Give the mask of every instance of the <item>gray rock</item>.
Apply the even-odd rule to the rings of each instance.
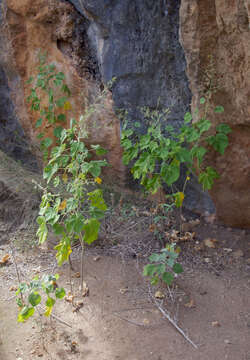
[[[112,92],[115,108],[127,110],[127,119],[131,122],[140,121],[142,132],[146,130],[147,124],[141,112],[141,108],[145,106],[159,111],[169,108],[171,112],[167,121],[177,129],[182,125],[184,114],[189,110],[191,96],[185,71],[186,65],[184,53],[179,41],[179,14],[180,0],[107,0],[103,1],[97,0],[69,0],[83,16],[89,20],[89,26],[87,32],[93,53],[98,62],[98,70],[101,74],[102,80],[105,84],[115,77],[112,87]],[[208,194],[203,194],[200,186],[194,178],[190,184],[185,203],[188,208],[201,212],[205,210],[214,211],[214,206]],[[180,189],[184,181],[180,180]]]

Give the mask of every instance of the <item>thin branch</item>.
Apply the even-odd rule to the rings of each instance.
[[[145,327],[145,325],[134,321],[132,320],[130,320],[120,316],[120,315],[116,313],[112,313],[113,316],[115,316],[124,321],[126,321],[134,325],[138,326]]]
[[[72,325],[71,325],[58,317],[56,315],[52,314],[51,313],[50,317],[54,318],[54,319],[63,324],[71,328],[72,328]],[[44,311],[45,311],[45,308],[39,305],[40,308]]]
[[[152,294],[151,290],[149,287],[150,296],[153,301],[159,310],[163,315],[176,329],[195,349],[198,349],[198,347],[188,336],[177,324],[171,317],[168,312],[165,311],[156,300]]]

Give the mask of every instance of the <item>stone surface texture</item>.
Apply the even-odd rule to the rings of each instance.
[[[108,150],[108,159],[112,167],[109,171],[110,178],[120,184],[126,183],[126,171],[121,161],[120,132],[122,124],[116,115],[116,109],[127,110],[129,121],[140,121],[144,130],[146,126],[140,109],[145,106],[160,111],[169,107],[171,111],[168,121],[177,128],[181,126],[185,112],[192,106],[193,111],[208,88],[208,81],[216,92],[210,97],[211,106],[223,105],[226,113],[215,116],[211,111],[209,115],[214,127],[220,122],[226,122],[231,126],[230,145],[223,157],[211,152],[206,163],[215,166],[221,176],[211,192],[212,201],[208,194],[203,195],[200,186],[194,181],[191,185],[187,199],[188,207],[199,212],[212,211],[214,202],[219,220],[231,226],[250,227],[250,120],[249,87],[250,71],[249,65],[250,53],[249,24],[250,6],[248,0],[107,0],[0,0],[2,21],[0,67],[0,93],[4,94],[7,111],[6,129],[16,129],[29,138],[33,153],[39,154],[35,125],[37,118],[28,108],[25,99],[29,94],[30,87],[25,81],[36,72],[39,51],[48,52],[48,62],[55,64],[57,69],[65,73],[67,83],[72,92],[70,100],[72,107],[68,117],[78,119],[100,94],[104,84],[115,78],[110,91],[97,103],[95,113],[86,117],[84,126],[88,131],[88,143],[100,144]],[[9,133],[3,131],[1,114],[1,139],[7,139]],[[210,65],[210,74],[206,73]]]
[[[217,116],[211,111],[209,116],[214,126],[220,122],[228,123],[232,127],[232,132],[229,137],[230,144],[224,156],[212,153],[207,162],[215,167],[221,175],[210,193],[215,204],[218,218],[224,223],[231,226],[250,227],[250,17],[250,4],[248,0],[182,0],[180,12],[180,32],[181,42],[185,52],[187,63],[187,73],[190,83],[190,87],[193,95],[191,108],[195,109],[201,97],[207,89],[207,83],[204,74],[213,60],[211,80],[214,88],[218,88],[211,98],[211,106],[222,105],[225,109],[224,114]]]
[[[11,44],[10,48],[6,53],[5,65],[14,103],[17,111],[20,123],[33,146],[33,151],[39,148],[36,136],[40,130],[35,129],[35,124],[39,115],[31,112],[25,101],[30,92],[30,85],[26,83],[30,76],[34,76],[37,72],[39,52],[48,53],[47,62],[55,64],[58,71],[62,71],[66,77],[66,82],[72,93],[70,100],[72,108],[68,115],[68,121],[72,118],[78,119],[96,99],[100,94],[100,82],[96,63],[88,44],[86,30],[89,24],[88,20],[79,15],[71,4],[57,0],[6,0],[6,10],[4,19],[5,25],[4,44]],[[85,126],[89,131],[88,142],[93,144],[97,142],[108,150],[108,159],[117,178],[121,180],[124,171],[121,161],[120,134],[120,124],[112,108],[112,98],[108,95],[99,102],[98,109],[95,113],[95,119],[91,116],[85,117]],[[93,129],[91,124],[95,124]]]

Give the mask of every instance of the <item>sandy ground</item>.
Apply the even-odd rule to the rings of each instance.
[[[149,289],[148,282],[141,276],[142,262],[139,257],[127,258],[118,254],[108,255],[104,248],[88,249],[85,259],[85,274],[84,279],[89,289],[89,295],[83,298],[83,306],[75,312],[72,304],[64,300],[56,304],[53,314],[60,319],[52,318],[48,320],[37,315],[24,324],[17,323],[17,308],[14,289],[18,284],[13,258],[0,268],[0,360],[62,359],[67,360],[79,359],[94,360],[213,360],[250,360],[250,292],[249,233],[228,229],[201,225],[197,231],[200,237],[217,234],[217,249],[206,249],[196,254],[187,248],[183,260],[185,271],[176,281],[175,286],[171,291],[163,286],[161,290],[165,299],[157,300],[158,308],[153,300],[155,289]],[[15,246],[16,260],[22,279],[30,279],[36,274],[53,273],[58,272],[60,276],[59,283],[69,292],[70,288],[67,265],[57,268],[53,252],[34,247],[30,252],[20,244],[32,244],[34,239],[32,234],[25,230],[10,234],[10,239]],[[160,312],[159,307],[171,313],[180,326],[198,347],[198,350],[186,341]],[[77,273],[81,249],[76,248],[73,253],[73,262]],[[0,259],[6,254],[11,254],[9,243],[4,243],[0,248]],[[79,279],[73,275],[74,293],[79,291]],[[0,229],[4,235],[4,223]]]

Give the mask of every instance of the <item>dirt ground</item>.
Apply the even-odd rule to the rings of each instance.
[[[161,246],[155,235],[145,227],[147,223],[147,217],[140,216],[136,208],[127,206],[121,212],[112,215],[116,222],[115,226],[110,219],[104,224],[100,240],[96,246],[87,249],[85,260],[85,274],[84,279],[89,289],[89,294],[81,299],[83,305],[76,311],[70,302],[63,300],[56,305],[53,313],[57,318],[46,319],[37,315],[23,324],[17,323],[17,306],[15,302],[15,289],[18,284],[12,250],[15,249],[15,258],[22,280],[29,280],[36,275],[60,273],[59,284],[65,287],[68,295],[70,289],[68,264],[57,268],[54,252],[36,247],[33,229],[22,228],[8,234],[6,223],[0,223],[0,233],[5,239],[0,245],[0,259],[7,254],[11,255],[10,260],[0,268],[0,360],[58,359],[67,360],[79,359],[94,360],[216,360],[224,359],[233,360],[250,360],[250,232],[245,230],[226,228],[215,223],[210,219],[196,221],[194,238],[179,243],[182,249],[181,261],[185,271],[176,279],[174,287],[170,289],[161,285],[160,289],[151,288],[148,281],[140,275],[149,253]],[[76,246],[72,254],[72,259],[75,270],[73,274],[73,283],[74,293],[78,293],[80,280],[77,278],[80,260],[80,249]],[[163,315],[161,310],[168,312],[178,325],[197,346],[196,350]],[[160,290],[165,298],[156,300],[155,295],[156,290]],[[205,245],[206,238],[212,240],[212,247]]]

